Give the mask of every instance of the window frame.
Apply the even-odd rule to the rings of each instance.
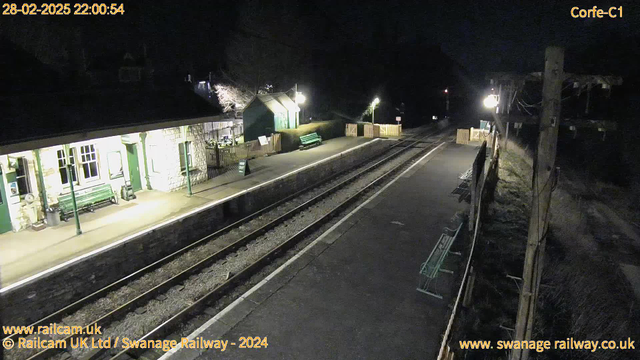
[[[18,190],[18,194],[22,200],[27,194],[33,194],[33,190],[30,177],[29,168],[29,163],[27,158],[23,156],[16,158],[16,163],[15,173],[16,177],[15,180],[17,184]],[[23,193],[21,186],[21,179],[25,180],[24,181],[24,185],[26,188],[26,192]],[[18,174],[21,169],[23,171],[22,175]]]
[[[83,179],[89,182],[100,180],[100,170],[99,166],[97,150],[94,144],[88,144],[80,146],[80,157],[81,161],[83,173]],[[91,163],[95,163],[95,167],[96,175],[91,175]],[[86,176],[87,174],[87,169],[90,176]],[[90,149],[86,152],[85,154],[85,149]]]
[[[194,170],[193,165],[191,143],[190,141],[185,141],[187,142],[182,142],[178,143],[178,147],[180,158],[179,156],[180,162],[180,171],[184,173],[186,173],[186,168],[184,152],[184,147],[186,143],[187,159],[190,171]]]
[[[63,148],[56,151],[57,158],[58,164],[58,170],[60,175],[60,179],[61,183],[64,188],[70,187],[69,176],[66,172],[67,167],[66,160],[67,159],[65,149]],[[77,167],[76,156],[76,152],[75,147],[69,147],[69,158],[72,168],[71,176],[75,184],[79,184],[78,172]],[[63,170],[67,177],[67,183],[62,182]],[[60,153],[62,153],[63,158],[60,158]],[[65,162],[61,167],[60,162]]]
[[[124,176],[124,170],[122,152],[119,150],[114,150],[116,151],[111,151],[107,153],[107,164],[109,175],[109,179],[112,180],[125,177]],[[111,162],[111,156],[115,154],[117,154],[119,158],[119,164],[120,168],[119,172],[115,173],[112,173]]]
[[[161,174],[163,169],[158,162],[158,164],[155,163],[158,161],[158,152],[160,147],[158,145],[154,144],[147,144],[148,148],[149,148],[147,153],[150,154],[151,169],[150,173],[153,174]]]

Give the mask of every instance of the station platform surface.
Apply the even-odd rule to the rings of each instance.
[[[290,260],[190,335],[190,339],[229,340],[226,351],[177,348],[163,355],[163,359],[436,359],[442,334],[446,326],[448,305],[456,293],[451,291],[454,276],[441,273],[438,291],[445,297],[441,300],[416,291],[419,270],[438,240],[443,230],[459,211],[466,211],[469,205],[450,193],[461,183],[459,176],[470,168],[479,148],[475,146],[444,143],[376,196],[361,205]],[[238,348],[242,336],[267,338],[268,347],[259,349]],[[444,262],[454,269],[456,260],[448,259]]]
[[[207,181],[192,187],[193,196],[189,197],[186,189],[168,193],[159,191],[144,191],[136,192],[137,199],[128,202],[121,199],[118,205],[111,205],[98,209],[93,213],[81,213],[80,219],[82,234],[76,235],[75,219],[71,218],[68,222],[39,231],[35,231],[30,229],[18,232],[11,232],[0,235],[0,280],[4,290],[42,272],[78,258],[155,225],[176,219],[198,207],[212,202],[219,201],[245,190],[250,190],[266,182],[332,156],[364,144],[372,140],[361,137],[342,137],[323,141],[322,145],[302,151],[296,151],[250,160],[251,175],[243,176],[234,169]]]

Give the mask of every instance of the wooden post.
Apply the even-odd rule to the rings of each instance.
[[[516,322],[515,341],[530,340],[533,328],[535,309],[542,270],[548,223],[548,217],[552,188],[554,180],[557,139],[560,116],[562,83],[564,76],[563,71],[564,49],[559,47],[547,47],[545,55],[545,68],[543,86],[543,109],[539,127],[540,131],[538,141],[536,158],[534,164],[531,215],[529,223],[528,238],[522,279],[523,279]],[[528,360],[529,350],[512,350],[511,360]]]
[[[507,121],[506,126],[505,137],[503,147],[506,151],[507,148],[509,132],[509,127],[510,123],[508,122]]]

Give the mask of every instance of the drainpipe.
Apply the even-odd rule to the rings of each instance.
[[[39,185],[40,191],[40,195],[43,202],[43,204],[45,211],[49,208],[48,203],[44,180],[42,167],[40,153],[40,149],[35,149],[36,165],[37,165]]]
[[[188,195],[192,196],[191,182],[190,175],[190,169],[189,165],[187,148],[188,144],[188,141],[184,141],[184,155],[185,167],[187,179]]]
[[[71,169],[73,165],[69,162],[69,145],[65,143],[64,148],[65,148],[66,164],[67,177],[69,180],[71,194],[75,220],[76,226],[76,234],[81,236],[82,232],[80,225],[77,205],[76,198],[74,190],[74,183]]]
[[[187,137],[189,125],[183,125],[185,126],[181,126],[182,137],[184,142],[184,156],[185,168],[187,179],[188,196],[192,196],[192,192],[190,175],[190,171],[188,153],[187,149],[188,145]]]
[[[147,133],[145,132],[141,132],[140,135],[142,146],[144,161],[145,178],[146,182],[146,186],[147,190],[152,190],[152,187],[150,183],[150,178],[148,169],[148,165],[146,147],[146,141]]]

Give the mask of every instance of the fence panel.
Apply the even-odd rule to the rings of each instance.
[[[385,124],[378,124],[380,131],[380,136],[400,136],[402,131],[401,130],[401,125]]]
[[[242,159],[249,159],[272,154],[279,152],[281,148],[281,134],[274,134],[268,138],[268,143],[262,146],[258,140],[254,140],[233,146],[218,148],[217,151],[218,153],[216,157],[216,147],[207,147],[207,167],[220,168],[235,165]]]
[[[494,189],[498,178],[497,173],[499,169],[499,145],[497,139],[497,134],[494,130],[492,135],[497,140],[489,142],[489,149],[491,156],[488,172],[484,172],[484,165],[480,175],[477,186],[477,192],[470,205],[473,210],[477,203],[477,212],[469,219],[469,223],[474,223],[471,233],[472,235],[471,245],[464,273],[442,341],[437,359],[440,360],[447,360],[454,356],[450,349],[450,337],[453,324],[459,309],[459,304],[462,299],[463,293],[469,294],[466,301],[470,301],[472,288],[466,289],[473,284],[469,280],[469,276],[471,272],[471,267],[475,247],[479,237],[479,230],[481,227],[481,218],[485,215],[489,203],[493,197],[490,192]],[[485,142],[478,154],[477,159],[486,157],[487,147]]]
[[[469,143],[470,135],[470,131],[467,129],[458,129],[457,132],[456,143],[459,144],[467,144]]]
[[[345,136],[350,137],[357,137],[357,124],[353,124],[347,123],[349,124],[345,124]]]

